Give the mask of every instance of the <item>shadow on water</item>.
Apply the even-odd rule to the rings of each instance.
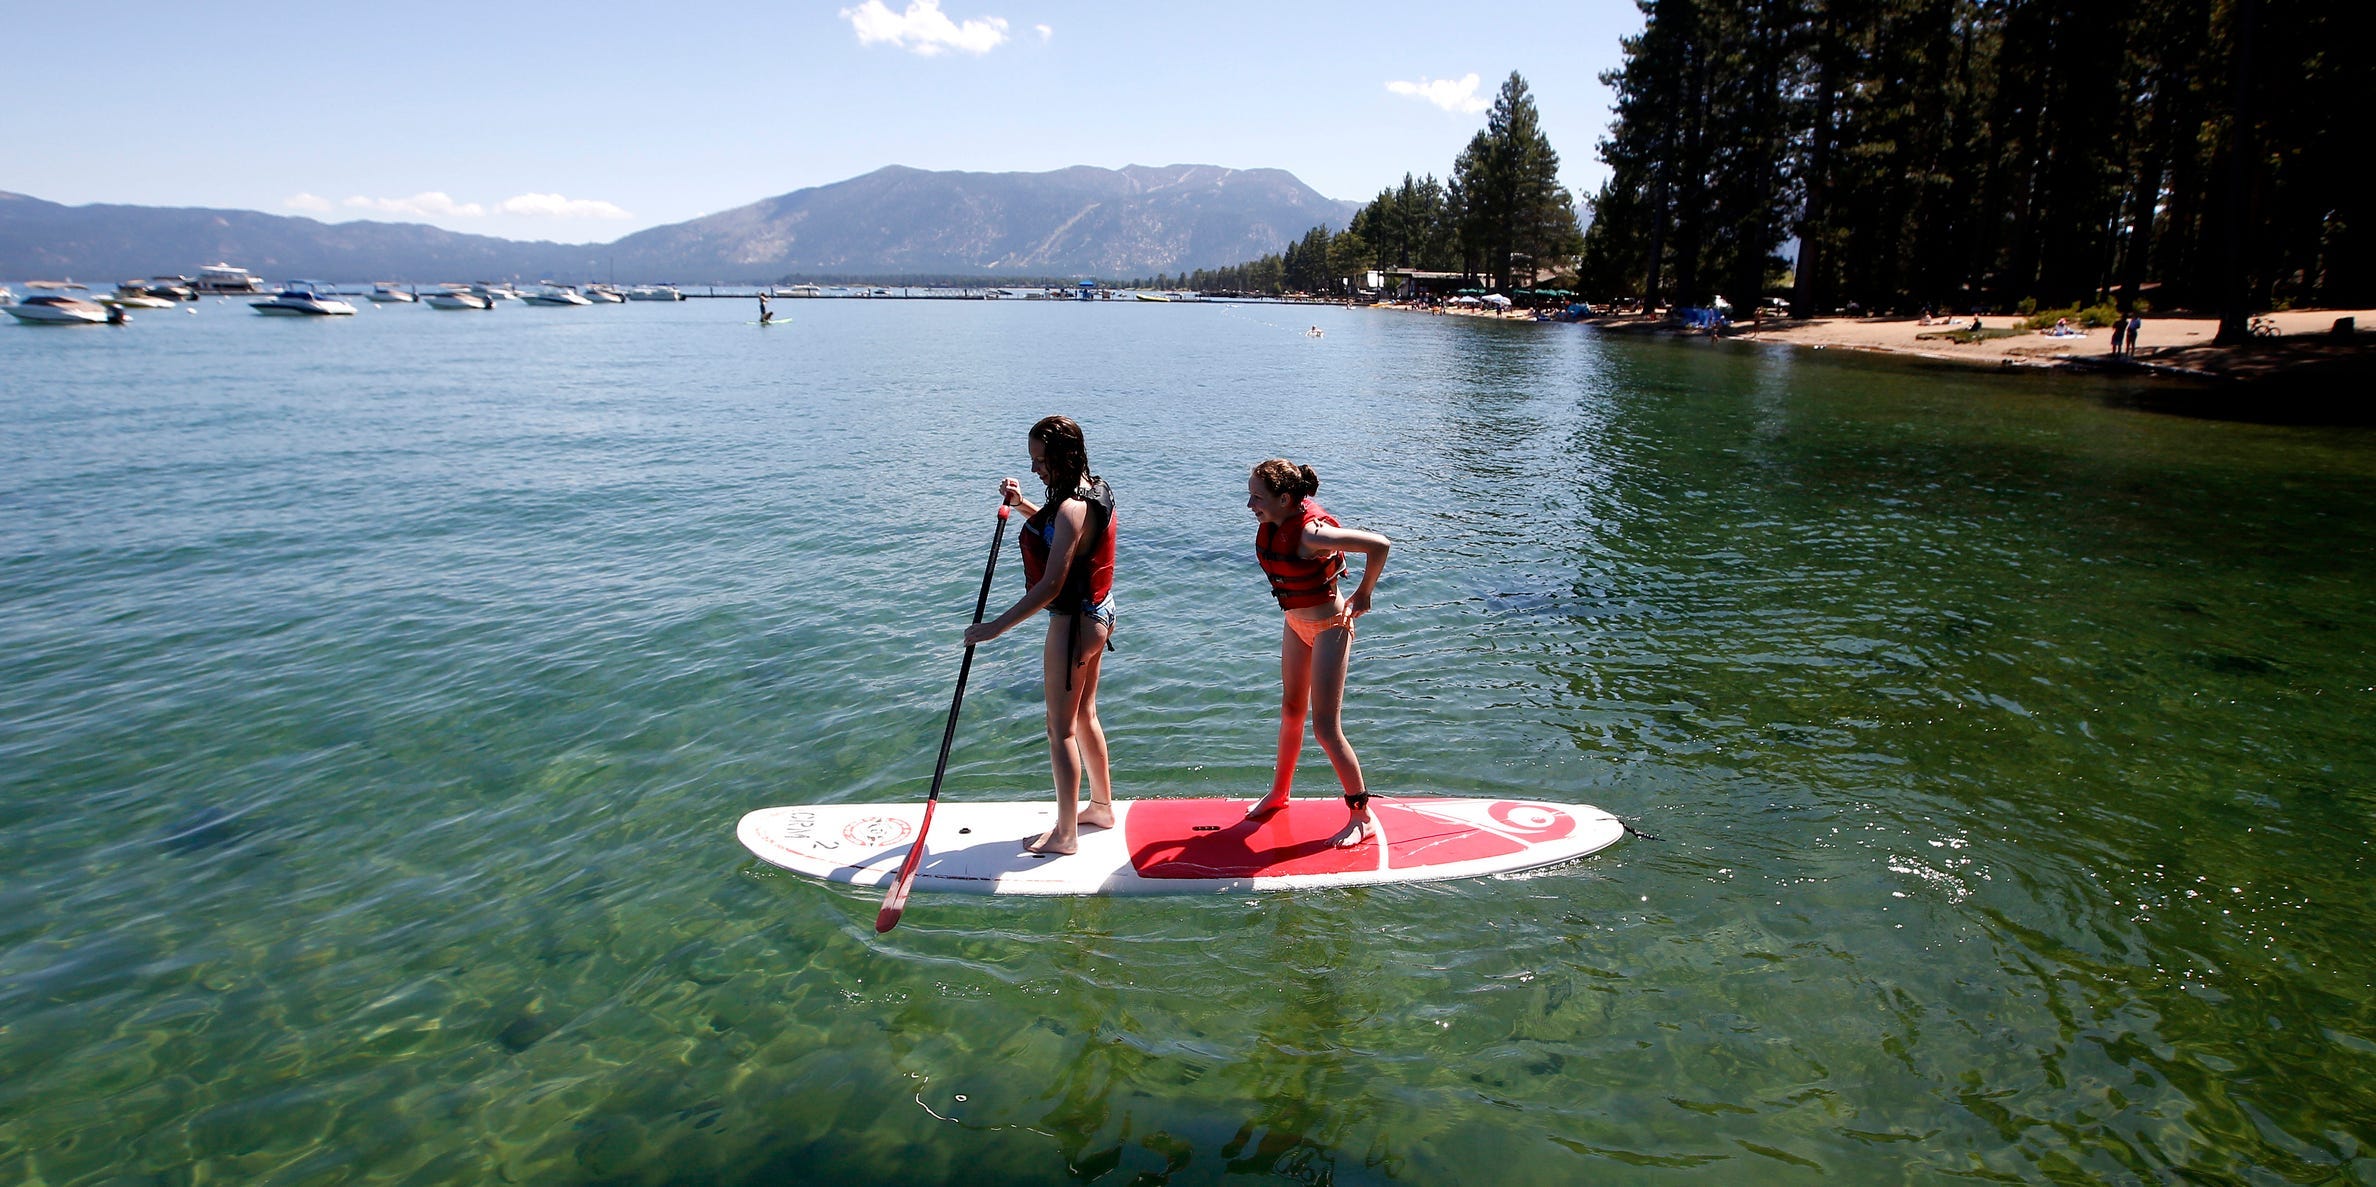
[[[2238,382],[2203,382],[2182,380],[2111,382],[2098,398],[2105,406],[2194,419],[2278,426],[2350,428],[2376,428],[2376,374],[2363,372],[2346,375],[2309,374]]]

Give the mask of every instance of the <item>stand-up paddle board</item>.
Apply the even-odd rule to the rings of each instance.
[[[1244,820],[1250,799],[1168,799],[1115,802],[1115,827],[1081,830],[1076,854],[1042,856],[1023,847],[1054,824],[1053,802],[942,802],[914,880],[916,890],[998,895],[1115,895],[1215,893],[1426,881],[1511,873],[1584,857],[1619,840],[1625,826],[1595,806],[1497,799],[1381,796],[1370,802],[1379,837],[1347,849],[1330,844],[1348,820],[1343,803],[1335,798],[1298,800],[1259,823]],[[738,824],[740,841],[764,861],[813,878],[859,886],[887,886],[915,840],[923,804],[784,805],[750,812]]]

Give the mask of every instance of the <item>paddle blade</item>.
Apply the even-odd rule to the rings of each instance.
[[[916,838],[902,863],[897,876],[878,913],[875,927],[879,936],[895,928],[903,913],[924,852],[925,841],[937,803],[938,783],[927,800]]]
[[[910,879],[902,878],[889,893],[879,911],[875,926],[878,935],[887,933],[895,927],[903,914],[910,887]]]

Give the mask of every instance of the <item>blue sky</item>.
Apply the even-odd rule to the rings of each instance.
[[[11,5],[7,56],[51,114],[0,123],[0,188],[55,201],[234,207],[323,218],[416,221],[502,237],[596,242],[895,164],[938,170],[1017,171],[1186,163],[1287,169],[1329,197],[1366,199],[1407,173],[1443,175],[1511,70],[1527,78],[1571,189],[1590,191],[1606,176],[1593,151],[1608,122],[1609,91],[1597,80],[1641,21],[1630,0],[1556,0],[1548,4],[1361,3],[1080,3],[1021,0],[845,0],[816,4],[219,6],[207,4]]]

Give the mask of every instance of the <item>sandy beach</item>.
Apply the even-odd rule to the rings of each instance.
[[[1724,336],[1733,340],[1774,343],[1819,349],[1834,348],[1875,351],[1993,367],[2045,365],[2110,355],[2110,330],[2090,327],[2081,337],[2054,337],[2035,330],[1963,344],[1946,335],[1971,324],[1969,317],[1924,325],[1918,319],[1836,318],[1736,323]],[[2216,318],[2146,316],[2136,352],[2139,362],[2177,361],[2211,344],[2219,329]],[[2324,339],[2338,318],[2353,317],[2362,333],[2376,326],[2376,310],[2301,310],[2265,315],[2278,331],[2277,341]],[[2009,315],[1980,317],[1983,328],[2020,330],[2023,317]]]

